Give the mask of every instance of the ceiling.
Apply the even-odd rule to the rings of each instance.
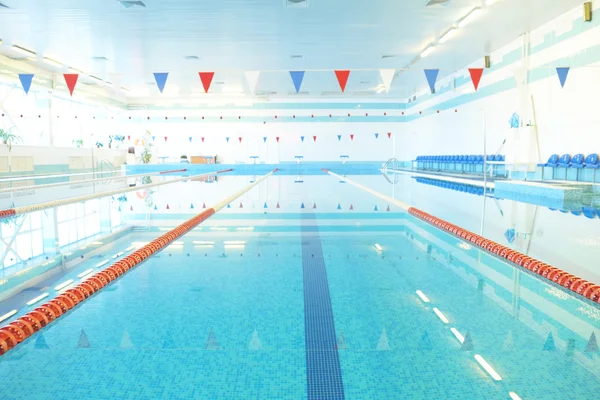
[[[48,66],[41,61],[45,56],[115,84],[115,92],[122,86],[130,90],[123,95],[138,103],[159,97],[152,72],[170,72],[164,98],[202,97],[202,88],[197,72],[215,71],[211,93],[244,92],[235,96],[316,100],[325,98],[364,97],[385,100],[396,99],[403,101],[425,83],[422,68],[438,68],[450,72],[463,67],[518,37],[521,33],[534,28],[581,4],[581,0],[499,0],[487,7],[482,0],[449,0],[443,4],[426,7],[428,0],[310,0],[296,4],[291,0],[143,0],[146,7],[126,6],[115,0],[0,0],[8,8],[0,8],[0,53],[10,57],[19,57],[10,46],[17,45],[36,51],[37,57],[22,61],[41,71],[67,72],[67,68]],[[420,53],[475,7],[483,7],[482,15],[425,59],[417,60]],[[381,83],[378,68],[402,69],[408,66],[412,69],[396,76],[389,93],[375,93]],[[340,92],[333,69],[353,69],[344,96]],[[262,70],[257,92],[253,95],[244,78],[244,70]],[[297,96],[289,74],[289,70],[306,70],[301,94]]]

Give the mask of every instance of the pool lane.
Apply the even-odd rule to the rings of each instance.
[[[303,214],[301,229],[303,282],[305,327],[306,364],[307,384],[307,400],[318,400],[322,399],[335,400],[340,400],[345,398],[340,364],[336,340],[336,334],[326,268],[315,213]]]

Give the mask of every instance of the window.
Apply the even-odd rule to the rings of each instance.
[[[4,259],[3,266],[8,267],[16,264],[22,261],[26,261],[32,258],[43,254],[42,211],[38,211],[0,223],[0,231],[2,239],[0,245],[1,255],[6,255]]]
[[[99,199],[96,199],[85,202],[58,207],[57,213],[58,233],[58,240],[61,247],[100,233],[100,219],[98,211]]]

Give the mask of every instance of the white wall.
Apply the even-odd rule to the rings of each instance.
[[[126,150],[109,149],[103,148],[98,149],[84,148],[27,146],[13,145],[12,151],[8,152],[8,147],[4,145],[0,145],[0,161],[0,165],[6,165],[11,166],[11,160],[15,158],[30,158],[34,167],[38,166],[51,168],[54,165],[68,165],[73,158],[81,159],[83,169],[91,169],[93,164],[93,160],[97,163],[101,160],[109,160],[117,169],[124,163],[125,159]]]
[[[482,66],[481,60],[438,82],[438,94],[411,106],[407,111],[408,118],[415,118],[403,128],[408,139],[406,145],[399,149],[401,159],[411,159],[419,155],[442,154],[483,154],[483,136],[485,130],[487,141],[487,154],[495,152],[504,140],[513,134],[508,121],[513,113],[517,111],[525,123],[533,120],[533,109],[536,115],[540,157],[544,162],[550,154],[600,152],[600,136],[597,132],[600,121],[600,115],[597,111],[597,94],[600,89],[600,51],[596,46],[600,46],[600,27],[583,26],[590,29],[577,31],[582,15],[580,7],[531,32],[529,37],[518,39],[492,54],[492,65],[500,65],[510,52],[518,51],[525,42],[533,49],[529,57],[501,68],[485,70],[479,88],[479,93],[475,94],[466,68]],[[521,88],[516,87],[515,75],[522,68],[529,70],[529,84]],[[509,79],[512,88],[472,101],[487,93],[505,79]],[[561,88],[555,67],[571,67],[565,87]],[[452,84],[454,79],[466,79],[465,83],[447,92],[440,89]],[[538,149],[534,148],[530,153],[529,162],[538,162]],[[561,35],[570,33],[573,28],[577,34],[566,40],[558,41]],[[527,146],[524,140],[515,145],[519,147]],[[527,134],[522,131],[514,136],[522,137]],[[536,107],[531,106],[531,96]],[[423,90],[418,97],[424,97]]]

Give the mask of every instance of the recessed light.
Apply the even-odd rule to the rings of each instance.
[[[439,43],[444,43],[447,41],[456,34],[456,27],[455,29],[454,27],[449,30],[439,39]]]
[[[15,51],[21,54],[25,55],[29,57],[32,56],[36,56],[36,53],[31,50],[21,47],[22,46],[13,45],[12,48]]]
[[[480,15],[481,11],[481,9],[479,8],[475,8],[460,21],[457,24],[459,28],[463,28],[466,26]]]

